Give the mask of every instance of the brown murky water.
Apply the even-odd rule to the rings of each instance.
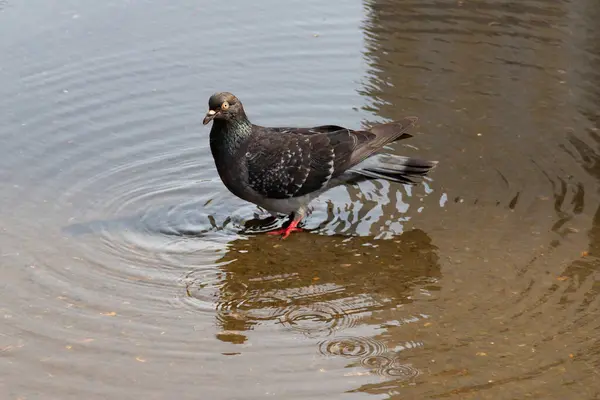
[[[111,1],[6,1],[0,1],[0,370],[0,399],[329,399],[333,398],[458,399],[600,399],[600,3],[596,1],[453,1],[275,2]],[[441,161],[428,182],[412,188],[380,182],[335,189],[318,200],[306,226],[315,230],[283,240],[241,231],[260,215],[258,209],[231,196],[219,181],[208,148],[208,129],[200,125],[209,95],[218,90],[231,90],[243,100],[251,120],[266,125],[335,123],[354,127],[414,114],[421,118],[415,137],[396,146],[394,151]]]

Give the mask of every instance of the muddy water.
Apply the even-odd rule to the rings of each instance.
[[[229,2],[15,1],[0,1],[0,322],[0,394],[2,399],[181,399],[484,398],[594,399],[600,397],[600,196],[598,192],[600,176],[600,7],[597,1],[454,1],[274,2]],[[306,222],[311,231],[282,241],[250,232],[261,211],[231,196],[219,181],[208,148],[208,129],[200,124],[209,94],[218,90],[230,90],[241,98],[252,121],[266,125],[335,123],[354,127],[415,114],[421,118],[414,137],[395,146],[392,151],[441,161],[428,182],[411,188],[380,182],[335,189],[314,202],[314,211]]]

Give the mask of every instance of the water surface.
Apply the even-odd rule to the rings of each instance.
[[[8,399],[181,399],[484,398],[594,399],[600,397],[600,295],[600,88],[600,5],[593,1],[465,1],[263,2],[255,6],[248,2],[82,1],[7,1],[0,1],[0,251],[2,302],[0,306],[0,397]],[[285,241],[245,230],[264,215],[255,207],[232,196],[219,180],[208,147],[208,128],[200,125],[210,94],[223,89],[237,94],[253,122],[265,125],[339,124],[354,128],[415,114],[420,120],[412,138],[394,145],[391,151],[440,161],[429,180],[412,188],[380,181],[337,188],[317,199],[306,223],[311,233],[295,234]]]

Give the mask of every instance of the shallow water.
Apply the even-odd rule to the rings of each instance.
[[[0,288],[0,394],[2,399],[136,399],[393,398],[594,399],[600,397],[600,146],[600,3],[591,0],[554,2],[441,1],[287,2],[251,2],[77,1],[0,1]],[[219,181],[208,147],[208,128],[200,125],[211,93],[222,90],[233,91],[243,102],[251,120],[262,125],[304,125],[332,123],[353,127],[414,115],[421,118],[414,137],[394,145],[393,152],[440,161],[427,182],[411,188],[379,181],[333,190],[313,202],[314,210],[305,223],[312,232],[293,235],[285,241],[243,230],[263,216],[257,208],[233,197]]]

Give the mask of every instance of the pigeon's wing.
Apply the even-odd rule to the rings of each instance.
[[[358,162],[355,158],[355,151],[364,147],[369,141],[374,139],[377,135],[367,132],[344,129],[338,130],[329,133],[307,134],[298,134],[298,132],[278,132],[271,129],[266,129],[256,134],[246,149],[246,158],[248,177],[248,183],[253,190],[265,197],[280,199],[302,196],[319,190],[325,187],[331,179],[339,175]]]
[[[373,140],[373,143],[376,147],[380,140],[386,142],[395,141],[412,137],[413,136],[405,132],[411,127],[414,126],[418,119],[415,117],[407,117],[400,120],[387,123],[379,124],[370,127],[365,130],[355,131],[336,125],[325,125],[307,128],[282,127],[272,128],[262,128],[274,132],[286,134],[314,135],[323,134],[334,135],[340,132],[344,132],[358,134],[371,133],[375,135],[378,140]]]
[[[339,131],[347,130],[347,128],[335,125],[322,125],[324,126],[319,126],[307,128],[288,127],[284,127],[268,128],[271,132],[284,133],[307,135],[310,135],[326,133],[331,133]]]
[[[268,133],[257,135],[247,147],[246,158],[248,178],[248,184],[255,191],[261,195],[269,198],[282,199],[293,197],[303,188],[310,186],[313,190],[318,190],[325,183],[329,169],[326,159],[319,166],[314,158],[320,151],[313,151],[310,140],[311,136],[305,135],[296,135],[288,133]]]

